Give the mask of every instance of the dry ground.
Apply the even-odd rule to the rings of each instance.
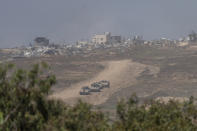
[[[144,68],[149,68],[151,72],[155,74],[155,73],[159,71],[158,68],[153,68],[149,66],[128,60],[117,60],[115,61],[110,61],[100,62],[100,64],[104,65],[105,69],[93,78],[90,79],[85,81],[80,82],[76,84],[71,85],[71,87],[67,88],[66,88],[60,92],[55,92],[51,97],[65,101],[67,103],[72,104],[76,102],[79,98],[89,103],[94,105],[98,105],[104,103],[111,95],[120,90],[123,88],[125,88],[135,84],[136,83],[136,79],[140,74],[142,72],[146,69]],[[88,85],[92,83],[101,80],[106,80],[110,81],[110,88],[102,90],[102,92],[96,93],[91,93],[93,94],[87,96],[83,96],[79,95],[79,90],[80,92],[81,87]]]
[[[85,55],[73,56],[67,57],[63,56],[59,56],[44,58],[26,58],[14,59],[13,61],[18,67],[23,68],[30,67],[28,66],[41,61],[46,61],[51,67],[52,73],[56,75],[57,79],[57,85],[53,88],[54,92],[53,97],[55,97],[69,103],[73,103],[80,98],[85,101],[99,106],[103,109],[114,109],[117,102],[120,98],[129,98],[133,92],[143,100],[155,99],[162,97],[170,98],[173,97],[183,97],[183,98],[192,96],[197,97],[197,67],[196,69],[197,61],[197,51],[193,49],[176,48],[162,49],[153,47],[141,46],[137,46],[132,48],[123,48],[119,49],[115,48],[95,50]],[[79,91],[82,86],[89,85],[93,82],[105,79],[111,81],[111,88],[103,90],[101,93],[94,93],[89,96],[80,96]]]

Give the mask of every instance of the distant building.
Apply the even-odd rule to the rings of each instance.
[[[122,40],[121,36],[111,36],[111,38],[110,42],[113,43],[121,43],[122,41]]]
[[[75,44],[80,45],[87,45],[88,43],[88,41],[77,41],[77,43]]]
[[[193,30],[188,36],[188,39],[191,44],[195,44],[196,46],[197,40],[197,32],[196,34]]]
[[[44,37],[38,37],[34,39],[34,46],[48,46],[49,44],[49,39],[48,39]]]
[[[133,37],[133,41],[132,39],[134,45],[137,45],[144,44],[143,36],[139,36],[137,35]]]
[[[133,37],[133,40],[143,40],[143,36],[142,36],[137,35]]]
[[[95,34],[92,39],[92,43],[97,44],[109,44],[111,41],[111,33],[110,32],[106,32],[103,34]]]
[[[189,43],[187,42],[180,42],[176,45],[179,47],[184,47],[189,45]]]

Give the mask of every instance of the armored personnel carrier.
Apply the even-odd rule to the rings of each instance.
[[[99,89],[100,90],[104,88],[109,88],[110,86],[110,82],[105,80],[103,80],[101,81],[92,83],[91,86],[93,88]]]
[[[110,88],[110,82],[105,80],[103,80],[98,83],[101,83],[103,88]]]
[[[95,82],[91,84],[91,87],[96,87],[94,88],[102,89],[102,87],[101,83],[97,82]]]
[[[80,95],[90,95],[91,92],[102,92],[100,91],[104,88],[110,88],[110,82],[105,80],[103,80],[101,81],[92,83],[90,87],[89,86],[85,86],[81,88]]]
[[[83,86],[85,87],[82,87],[79,93],[81,95],[90,95],[90,88],[87,86]]]
[[[90,92],[100,92],[101,91],[99,86],[95,85],[92,85],[91,83]]]

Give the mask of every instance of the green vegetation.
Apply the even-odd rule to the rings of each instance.
[[[5,131],[13,130],[24,131],[45,130],[60,131],[58,130],[67,131],[111,131],[109,130],[118,131],[131,131],[129,130],[138,131],[159,131],[157,130],[166,131],[166,130],[173,131],[179,130],[182,131],[188,131],[197,130],[196,122],[197,114],[197,108],[194,103],[194,99],[192,96],[189,101],[182,103],[175,101],[171,101],[166,104],[155,100],[145,104],[139,104],[137,96],[133,95],[128,101],[121,100],[117,105],[117,119],[110,121],[106,115],[100,111],[93,111],[92,106],[86,103],[79,101],[76,105],[72,106],[67,105],[60,101],[49,99],[48,96],[50,89],[56,82],[55,76],[51,75],[48,71],[48,66],[44,63],[38,65],[34,65],[31,70],[16,69],[13,65],[1,65],[0,68],[0,130]]]
[[[191,98],[189,102],[185,102],[184,104],[177,101],[169,101],[169,102],[165,104],[161,102],[157,101],[154,101],[148,104],[146,104],[139,106],[137,97],[135,95],[130,98],[128,102],[124,102],[124,101],[120,102],[117,107],[117,112],[119,120],[115,122],[114,126],[114,130],[121,130],[125,131],[129,130],[142,131],[140,130],[155,131],[186,131],[197,130],[197,128],[193,122],[196,115],[196,108],[193,103],[193,98]]]

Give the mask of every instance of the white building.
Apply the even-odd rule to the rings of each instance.
[[[110,32],[106,32],[103,34],[95,34],[92,39],[92,43],[97,44],[109,44],[111,40],[111,33]]]

